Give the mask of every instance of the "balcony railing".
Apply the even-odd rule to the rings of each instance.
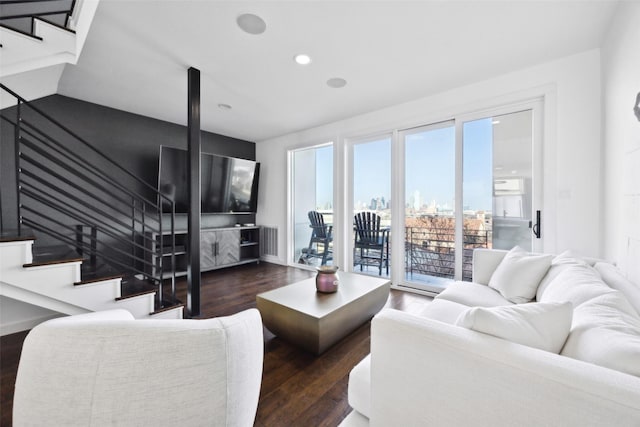
[[[406,274],[411,276],[420,275],[433,276],[445,278],[454,278],[455,272],[455,233],[453,228],[417,227],[407,227],[405,235],[405,264]],[[469,282],[472,277],[472,258],[474,249],[490,247],[492,236],[492,230],[465,229],[463,235],[463,272],[462,279]]]

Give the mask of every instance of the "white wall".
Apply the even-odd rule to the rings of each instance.
[[[4,77],[0,81],[10,89],[26,99],[32,100],[57,93],[58,84],[65,66],[64,63],[52,66],[33,70]],[[15,98],[7,94],[3,91],[0,91],[0,109],[6,108],[15,104]]]
[[[335,141],[337,165],[335,169],[336,210],[344,197],[344,186],[341,181],[345,139],[373,133],[390,131],[444,120],[463,113],[468,113],[542,96],[545,98],[544,171],[544,209],[545,251],[558,252],[569,248],[590,256],[601,256],[601,160],[601,99],[600,50],[593,50],[424,98],[288,135],[259,142],[256,147],[257,160],[262,163],[260,197],[257,219],[258,224],[279,227],[279,260],[286,264],[287,220],[287,150],[330,140]]]
[[[2,336],[26,330],[31,329],[40,323],[53,318],[63,316],[63,314],[59,313],[40,307],[29,304],[0,295],[0,336]]]
[[[628,1],[620,4],[602,48],[602,64],[604,104],[604,166],[605,174],[604,197],[604,232],[605,256],[609,259],[615,260],[631,280],[640,284],[640,121],[633,115],[632,108],[640,88],[640,3]]]

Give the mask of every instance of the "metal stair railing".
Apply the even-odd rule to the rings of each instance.
[[[93,264],[97,258],[126,274],[144,278],[157,286],[156,300],[157,308],[176,302],[176,276],[175,205],[173,200],[64,125],[1,83],[0,89],[15,98],[15,115],[7,116],[9,109],[3,110],[0,118],[14,127],[15,144],[17,229],[19,233],[27,227],[45,234],[74,248],[80,254],[88,256]],[[170,281],[171,291],[170,297],[165,299],[164,284],[166,278]]]

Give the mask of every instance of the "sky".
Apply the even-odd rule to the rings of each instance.
[[[421,204],[429,204],[434,199],[437,205],[453,208],[455,189],[454,174],[455,150],[455,130],[452,126],[408,134],[405,141],[405,202],[410,203],[416,191],[420,194]],[[463,129],[463,193],[465,209],[492,211],[492,119],[488,118],[465,123]],[[384,197],[386,201],[392,199],[391,192],[391,137],[354,145],[354,203],[369,203],[372,198]],[[333,146],[319,148],[316,152],[317,171],[330,169],[333,159]],[[319,179],[317,186],[317,198],[318,206],[323,206],[331,199],[332,181]]]

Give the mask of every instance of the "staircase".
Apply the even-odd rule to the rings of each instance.
[[[66,63],[76,64],[98,5],[98,0],[0,0],[0,77],[3,77],[49,66]]]
[[[120,308],[128,310],[136,318],[154,318],[181,319],[183,315],[183,305],[177,305],[161,308],[155,307],[156,293],[154,288],[143,281],[138,281],[137,286],[130,281],[123,285],[123,275],[109,276],[82,280],[82,257],[67,258],[33,259],[33,244],[35,237],[28,232],[19,237],[16,232],[3,234],[0,238],[0,294],[7,297],[68,315],[79,314],[87,312]]]
[[[0,91],[15,98],[15,106],[4,110],[0,115],[3,138],[15,138],[15,204],[8,188],[12,183],[4,183],[0,201],[3,211],[0,223],[0,295],[62,313],[69,314],[120,307],[128,310],[136,317],[182,318],[183,304],[176,299],[175,254],[175,203],[151,185],[123,167],[76,133],[5,86],[0,83]],[[9,223],[9,206],[15,206],[16,223]],[[156,235],[167,235],[164,245],[154,245]]]
[[[1,104],[13,106],[1,110],[0,118],[3,146],[10,154],[10,140],[14,139],[15,183],[3,182],[0,197],[0,295],[67,315],[113,308],[125,308],[138,318],[183,318],[183,304],[175,298],[175,238],[165,238],[165,247],[152,244],[152,235],[175,235],[175,211],[173,203],[149,184],[127,170],[48,113],[39,109],[3,84],[0,85]],[[98,0],[0,0],[0,78],[59,64],[77,62],[98,4]]]

